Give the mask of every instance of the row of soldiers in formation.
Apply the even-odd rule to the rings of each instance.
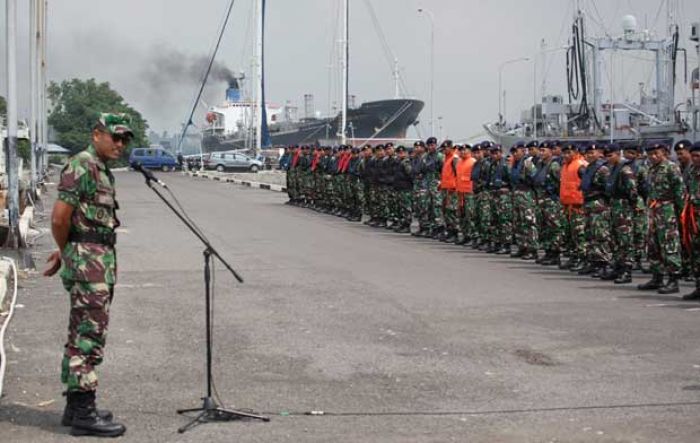
[[[438,147],[436,138],[432,137],[425,142],[416,142],[412,149],[388,144],[361,148],[292,146],[284,154],[289,203],[360,221],[365,217],[368,225],[477,248],[486,252],[530,260],[621,284],[630,283],[633,269],[651,273],[651,279],[637,288],[666,294],[679,293],[679,278],[694,279],[697,287],[683,299],[700,299],[700,142],[681,141],[672,146],[664,142],[635,145],[591,141],[562,143],[557,140],[518,142],[505,155],[501,146],[488,141],[473,145],[455,145],[447,139]]]

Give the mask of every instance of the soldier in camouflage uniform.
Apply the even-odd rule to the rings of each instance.
[[[587,267],[579,271],[580,275],[592,274],[594,278],[601,277],[611,264],[612,259],[610,233],[610,208],[607,196],[605,192],[610,171],[603,157],[603,146],[593,142],[584,146],[584,151],[588,165],[583,173],[581,187],[584,197],[584,213],[586,220]]]
[[[437,138],[431,137],[426,141],[427,149],[427,153],[424,159],[425,169],[425,178],[429,196],[428,215],[428,222],[431,236],[436,239],[440,233],[442,222],[441,218],[442,208],[442,195],[439,186],[443,162],[443,157],[437,150]]]
[[[382,173],[381,169],[381,165],[384,155],[384,149],[383,145],[374,146],[373,155],[368,162],[367,167],[369,182],[369,199],[370,219],[365,223],[368,225],[374,227],[384,223],[381,203],[380,186],[381,186],[380,179]]]
[[[428,186],[426,180],[426,169],[425,158],[427,154],[425,151],[425,143],[422,141],[416,141],[414,145],[412,164],[413,194],[413,213],[418,223],[418,230],[411,235],[422,237],[430,235],[430,224],[428,215],[429,207],[429,195]]]
[[[456,153],[456,149],[451,140],[445,140],[441,145],[444,157],[440,180],[440,188],[442,195],[442,209],[443,231],[438,237],[441,241],[451,243],[457,240],[457,236],[459,231],[458,214],[458,200],[456,190],[456,164],[459,159]]]
[[[114,177],[107,166],[107,161],[119,159],[134,134],[129,127],[130,119],[126,114],[101,114],[92,133],[92,144],[85,150],[71,158],[62,172],[58,189],[59,194],[52,213],[52,232],[59,249],[49,257],[49,266],[43,274],[47,276],[54,275],[63,264],[60,275],[65,289],[70,293],[69,334],[64,350],[61,379],[66,387],[67,402],[62,424],[70,426],[72,435],[121,436],[127,428],[113,421],[110,411],[97,411],[95,404],[95,394],[98,384],[96,367],[103,362],[110,307],[116,282],[117,267],[115,247],[116,239],[115,229],[120,225],[115,213],[118,207],[115,197]]]
[[[689,170],[685,181],[686,189],[686,199],[684,209],[682,215],[683,237],[683,247],[690,252],[692,274],[695,281],[695,290],[691,293],[682,296],[684,300],[700,300],[700,142],[695,142],[688,151],[690,151],[692,164]]]
[[[510,180],[513,191],[513,227],[517,250],[512,253],[510,257],[528,260],[533,260],[537,258],[538,242],[538,235],[535,198],[532,182],[536,168],[533,157],[525,156],[525,142],[519,142],[514,146],[513,161]]]
[[[560,262],[563,214],[560,202],[560,186],[561,160],[554,156],[553,149],[558,143],[553,142],[541,148],[540,161],[534,175],[533,182],[534,190],[538,204],[541,209],[541,217],[540,224],[542,233],[541,237],[541,245],[545,252],[544,257],[537,262],[543,265],[554,265]]]
[[[641,147],[629,145],[624,148],[624,155],[626,160],[630,161],[630,165],[635,175],[635,180],[637,184],[638,194],[637,201],[635,205],[632,218],[633,224],[633,233],[632,244],[634,260],[633,270],[645,270],[641,264],[646,258],[648,222],[647,209],[646,201],[648,196],[648,183],[647,179],[648,171],[648,166],[646,160],[639,155],[642,151]]]
[[[501,145],[493,145],[490,149],[491,161],[489,171],[489,189],[491,209],[491,219],[492,223],[489,227],[489,237],[491,241],[490,247],[485,251],[489,253],[496,253],[500,255],[510,254],[510,244],[512,237],[512,205],[510,181],[510,169],[503,155]]]
[[[655,290],[662,294],[670,294],[679,292],[678,284],[681,268],[679,221],[678,216],[685,205],[682,175],[678,166],[667,159],[668,146],[656,143],[649,146],[647,150],[650,166],[648,178],[649,186],[649,196],[648,200],[649,214],[648,253],[652,274],[651,280],[638,286],[638,290]],[[668,280],[665,284],[663,280],[664,274],[668,274]]]
[[[484,251],[488,250],[493,242],[491,225],[493,221],[492,212],[493,202],[490,187],[490,174],[492,162],[490,151],[492,146],[491,142],[485,141],[480,144],[483,160],[476,164],[472,174],[474,184],[480,191],[477,195],[477,212],[479,216],[478,222],[479,226],[479,236],[480,240],[478,248]]]
[[[606,194],[610,200],[612,226],[611,234],[613,249],[613,267],[602,276],[602,280],[613,280],[617,284],[632,283],[631,275],[633,259],[633,249],[632,245],[633,231],[633,216],[638,197],[636,178],[629,161],[622,158],[621,147],[614,143],[605,146],[605,153],[610,171],[606,188]]]
[[[563,163],[560,184],[560,200],[562,204],[564,215],[563,243],[566,248],[569,259],[565,266],[560,264],[560,268],[568,268],[573,272],[577,272],[585,268],[586,250],[586,226],[583,208],[584,199],[580,189],[580,183],[571,180],[574,176],[579,182],[588,164],[582,157],[579,147],[569,142],[563,147],[562,152]]]
[[[394,231],[400,233],[409,233],[412,219],[412,197],[413,187],[412,162],[405,147],[400,145],[396,150],[397,157],[395,161],[393,174],[394,178],[394,191],[396,194],[397,207],[396,224],[393,228]]]
[[[674,149],[676,156],[677,162],[682,174],[684,184],[684,188],[687,184],[692,167],[691,155],[689,150],[693,143],[688,140],[681,140],[674,145]],[[681,276],[687,281],[692,281],[691,262],[691,252],[684,248],[681,248],[682,267]]]

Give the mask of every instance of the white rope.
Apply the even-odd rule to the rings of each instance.
[[[17,296],[17,290],[18,280],[16,264],[11,258],[6,257],[2,257],[2,259],[9,262],[13,270],[13,277],[14,285],[13,294],[8,315],[0,329],[0,399],[2,396],[5,371],[7,359],[4,347],[4,335],[13,315]]]

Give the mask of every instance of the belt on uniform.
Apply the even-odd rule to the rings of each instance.
[[[87,232],[79,233],[73,232],[69,234],[68,241],[78,243],[92,243],[99,244],[107,246],[114,246],[116,243],[116,233],[107,233]]]

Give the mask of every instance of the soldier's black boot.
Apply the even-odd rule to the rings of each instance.
[[[517,250],[510,254],[510,257],[513,258],[519,258],[525,255],[526,251],[523,249],[519,247]]]
[[[444,242],[449,243],[453,243],[456,241],[457,237],[455,232],[451,230],[448,230],[446,233],[445,237]]]
[[[619,267],[615,266],[610,266],[602,273],[601,277],[600,275],[601,280],[608,281],[613,281],[617,280],[621,273],[621,269]]]
[[[577,271],[578,275],[588,275],[593,273],[596,269],[596,268],[595,264],[588,262],[584,262],[583,266],[579,267],[576,269],[572,268],[571,270],[573,271]]]
[[[660,294],[674,294],[679,292],[679,285],[678,283],[680,276],[679,274],[670,274],[668,280],[665,285],[664,285],[656,291]]]
[[[511,253],[511,248],[510,244],[504,244],[496,253],[496,254],[501,255],[507,255]]]
[[[484,251],[487,253],[495,253],[500,250],[500,244],[495,243],[491,243],[487,249]]]
[[[595,263],[595,269],[591,275],[592,278],[601,278],[607,271],[608,267],[609,266],[604,263]]]
[[[71,426],[75,413],[76,407],[76,403],[75,397],[76,393],[72,392],[68,392],[65,394],[67,400],[63,415],[61,424],[64,426]],[[113,416],[112,412],[108,410],[97,410],[97,415],[106,420],[112,420]]]
[[[558,253],[554,252],[548,252],[545,256],[540,262],[541,265],[545,266],[560,265],[561,263],[561,259]]]
[[[118,437],[124,434],[127,428],[124,425],[105,419],[98,415],[95,403],[95,391],[88,392],[77,392],[71,397],[74,404],[74,413],[71,430],[71,435],[76,436]]]
[[[700,279],[696,279],[695,282],[696,287],[694,291],[692,293],[682,296],[683,301],[684,300],[700,300]]]
[[[521,258],[521,260],[537,260],[537,252],[533,250],[529,250],[531,251],[527,251]]]
[[[614,281],[615,284],[627,284],[632,282],[631,271],[630,267],[625,266],[622,270],[619,275]]]
[[[637,287],[638,290],[657,290],[662,287],[663,283],[663,274],[653,274],[651,279],[647,282],[639,285]]]

